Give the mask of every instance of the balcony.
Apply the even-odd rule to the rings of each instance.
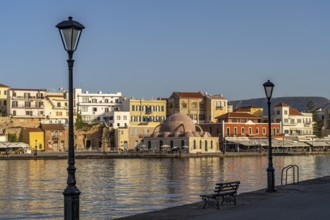
[[[146,109],[145,114],[152,114],[152,110],[147,110]]]

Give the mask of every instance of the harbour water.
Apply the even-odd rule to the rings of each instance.
[[[232,157],[220,158],[216,157],[200,158],[136,159],[76,159],[76,170],[77,185],[81,192],[80,201],[80,219],[111,219],[165,208],[200,201],[199,195],[210,191],[216,182],[240,180],[241,184],[239,191],[241,193],[266,188],[266,169],[268,165],[268,157]],[[66,186],[67,160],[0,160],[0,219],[63,219],[63,191]],[[277,156],[273,158],[276,178],[276,185],[280,184],[281,169],[286,166],[292,164],[298,165],[300,169],[300,181],[330,175],[330,155],[302,155],[300,156]]]

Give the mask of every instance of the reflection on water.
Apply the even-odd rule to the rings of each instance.
[[[246,157],[218,158],[209,158],[156,159],[132,159],[76,160],[76,167],[77,185],[81,192],[80,203],[81,219],[109,219],[200,201],[199,195],[210,191],[214,186],[215,182],[241,180],[239,193],[266,188],[266,169],[268,165],[268,157]],[[0,165],[1,178],[0,183],[0,219],[38,219],[42,218],[57,219],[63,219],[63,191],[66,186],[67,160],[19,160],[13,161],[1,160]],[[276,179],[276,185],[280,184],[280,173],[282,168],[290,164],[297,164],[300,169],[300,180],[304,180],[329,175],[330,156],[319,155],[315,156],[273,157]]]

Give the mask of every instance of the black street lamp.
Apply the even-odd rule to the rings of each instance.
[[[270,99],[271,99],[274,86],[274,84],[268,80],[268,81],[263,84],[267,99],[268,109],[268,130],[269,148],[268,159],[267,178],[267,184],[268,182],[267,192],[275,192],[275,180],[274,173],[275,169],[273,168],[272,155],[272,148],[271,129],[271,112],[270,107],[271,109],[271,103]]]
[[[64,197],[64,219],[68,220],[75,219],[79,219],[79,200],[80,192],[76,185],[75,171],[74,146],[74,132],[73,109],[73,63],[74,65],[73,54],[77,48],[82,31],[85,27],[77,21],[72,20],[71,15],[67,20],[63,21],[56,25],[59,30],[64,48],[68,52],[68,57],[69,83],[69,133],[69,137],[68,141],[69,145],[68,150],[68,165],[67,172],[68,170],[67,186],[63,193]]]

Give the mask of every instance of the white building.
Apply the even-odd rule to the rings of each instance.
[[[64,91],[61,91],[57,92],[48,92],[46,93],[45,106],[45,113],[46,119],[42,120],[43,125],[44,124],[66,124],[68,121],[68,96],[67,98],[68,93]]]
[[[7,101],[8,105],[7,106],[7,113],[13,117],[30,118],[45,118],[45,105],[44,105],[46,94],[46,90],[44,89],[28,89],[12,88],[8,90]]]
[[[114,112],[110,112],[111,116],[108,117],[106,121],[104,121],[105,123],[108,127],[113,127],[114,129],[121,128],[125,127],[125,128],[129,127],[130,123],[129,122],[130,116],[130,112],[124,111],[116,111]]]
[[[76,112],[82,116],[82,120],[89,123],[98,122],[102,122],[104,121],[109,122],[110,118],[114,116],[113,112],[121,110],[122,102],[125,98],[121,92],[113,93],[104,93],[100,92],[96,93],[83,92],[81,88],[76,88],[74,92],[75,100],[75,108]]]
[[[273,120],[276,122],[280,122],[282,125],[282,133],[287,136],[299,136],[303,135],[307,136],[309,135],[313,135],[313,114],[311,113],[302,113],[295,109],[284,103],[280,103],[276,105],[275,105],[273,109],[274,111],[274,115]]]

